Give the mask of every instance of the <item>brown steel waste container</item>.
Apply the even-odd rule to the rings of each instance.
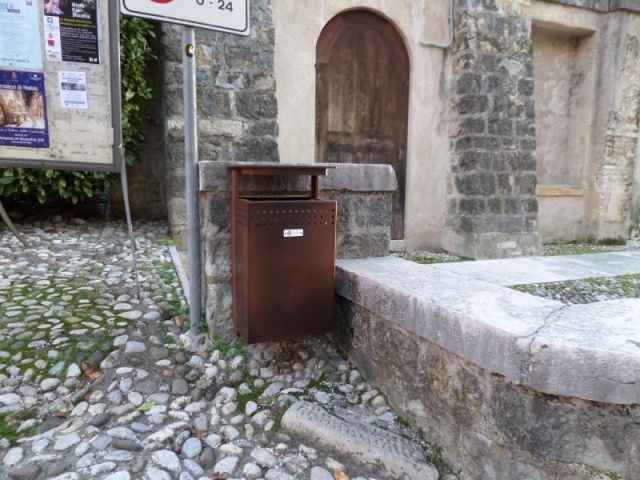
[[[337,208],[336,201],[318,198],[317,172],[327,170],[313,165],[304,167],[280,166],[264,167],[232,167],[232,233],[234,322],[236,331],[248,343],[273,341],[326,333],[333,328],[334,269],[335,265]],[[310,197],[278,196],[243,197],[238,195],[238,174],[312,175],[312,191]]]

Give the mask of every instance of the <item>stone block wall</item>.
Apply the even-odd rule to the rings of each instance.
[[[533,90],[533,58],[530,20],[520,17],[517,13],[500,10],[495,0],[457,0],[454,42],[451,49],[452,73],[450,108],[450,135],[452,156],[448,192],[448,209],[446,225],[450,231],[449,240],[458,252],[476,258],[491,258],[540,253],[541,244],[537,232],[536,167],[535,116]]]
[[[196,53],[198,145],[200,159],[228,161],[279,161],[277,141],[278,133],[274,70],[274,56],[275,34],[272,21],[270,0],[252,0],[250,9],[251,35],[246,37],[199,29],[196,32]],[[186,214],[184,156],[184,129],[182,75],[182,26],[163,24],[160,40],[162,47],[164,119],[168,219],[176,242],[181,247],[186,246]]]
[[[387,394],[389,404],[428,440],[441,447],[445,460],[451,464],[463,480],[497,479],[584,480],[614,478],[635,479],[640,471],[640,428],[637,422],[640,409],[637,405],[616,405],[540,393],[524,386],[513,384],[502,376],[483,369],[338,295],[336,311],[341,327],[341,341],[345,351],[367,379]]]
[[[638,119],[640,115],[640,58],[638,54],[640,42],[640,0],[601,2],[575,2],[571,0],[533,2],[530,11],[533,29],[536,111],[539,234],[547,241],[592,240],[624,240],[637,234],[640,221],[640,203],[638,199]]]
[[[407,205],[407,229],[408,248],[437,247],[475,258],[494,258],[541,253],[540,236],[549,241],[584,239],[627,238],[640,230],[640,168],[637,161],[638,109],[638,28],[640,0],[455,0],[454,43],[440,59],[429,55],[412,57],[412,71],[441,71],[440,77],[421,77],[411,85],[425,84],[412,91],[410,117],[413,123],[409,149],[410,191],[429,194]],[[242,37],[198,29],[196,34],[199,158],[216,161],[280,161],[291,162],[302,150],[308,162],[313,156],[313,107],[315,43],[320,26],[312,9],[347,8],[335,0],[309,7],[309,11],[291,8],[287,2],[256,0],[251,3],[251,36]],[[152,105],[145,164],[129,174],[134,217],[167,215],[178,246],[185,248],[186,214],[184,164],[181,27],[159,24],[159,103]],[[532,26],[553,38],[556,33],[571,47],[572,37],[591,52],[582,62],[592,70],[565,71],[566,78],[582,82],[583,95],[576,99],[585,111],[571,108],[570,129],[550,127],[554,131],[564,131],[580,151],[554,152],[568,164],[570,181],[548,183],[539,170],[545,168],[544,118],[536,111],[533,90],[542,86],[534,76]],[[276,36],[272,3],[283,45],[288,43],[290,11],[298,12],[296,32],[310,33],[294,52],[285,50],[287,61],[275,69]],[[431,7],[409,12],[407,0],[392,10],[404,10],[394,22],[410,44],[424,15]],[[373,0],[363,0],[350,6],[370,9],[397,18]],[[291,122],[292,111],[305,111],[304,122]],[[281,82],[280,95],[280,119],[276,97],[276,74]],[[438,102],[430,103],[436,92],[428,89],[429,84],[437,84]],[[436,132],[431,136],[421,136],[419,128]],[[596,18],[581,24],[581,14]],[[157,187],[156,176],[164,177],[164,185]],[[286,138],[279,137],[279,128],[286,129]]]
[[[330,169],[328,176],[320,178],[321,198],[335,199],[338,205],[337,258],[358,258],[384,256],[389,254],[391,218],[391,197],[398,185],[392,167],[384,165],[335,164],[336,169]],[[233,163],[204,161],[200,163],[200,223],[202,243],[203,305],[210,335],[225,340],[235,339],[231,307],[231,255],[230,210],[231,177],[227,167]],[[241,176],[239,188],[242,195],[295,195],[308,193],[310,188],[309,176],[277,177],[266,176],[260,177]]]
[[[599,207],[597,238],[601,239],[620,238],[624,239],[633,234],[637,235],[640,231],[640,162],[640,58],[640,33],[637,22],[633,23],[629,22],[627,17],[621,16],[617,22],[611,22],[608,26],[608,39],[620,34],[620,53],[615,57],[608,55],[607,73],[616,72],[615,83],[618,87],[615,101],[608,112],[604,136],[599,143],[604,146],[602,158],[594,174]]]

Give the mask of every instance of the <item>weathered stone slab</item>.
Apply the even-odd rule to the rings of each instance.
[[[549,0],[550,2],[555,3],[593,10],[601,12],[605,12],[609,11],[609,6],[607,0]],[[619,1],[620,0],[614,0],[610,3],[616,4],[621,2]]]
[[[393,257],[351,260],[338,260],[336,272],[336,291],[339,295],[424,338],[481,367],[504,376],[514,383],[520,383],[523,365],[529,357],[529,338],[539,330],[555,312],[565,307],[561,303],[533,296],[488,283],[465,278],[458,275]]]
[[[615,404],[637,404],[640,397],[640,299],[628,298],[594,303],[570,306],[559,315],[556,321],[545,326],[536,336],[531,346],[531,359],[526,383],[536,390],[544,392],[556,392],[561,390],[565,396],[575,397]]]
[[[523,385],[543,393],[616,404],[637,404],[640,398],[640,351],[639,299],[628,299],[569,306],[553,300],[537,297],[499,286],[500,281],[481,281],[475,278],[486,272],[487,279],[497,272],[516,272],[520,267],[501,269],[493,265],[512,262],[521,266],[526,265],[520,260],[528,260],[529,272],[548,272],[546,258],[535,258],[466,263],[481,264],[468,267],[475,277],[463,277],[463,267],[451,272],[440,266],[423,266],[392,257],[355,260],[338,260],[336,274],[336,293],[420,337],[439,346],[479,367],[504,376],[513,383]],[[628,274],[629,262],[640,268],[635,255],[620,255],[603,253],[600,271],[615,275],[617,269]],[[575,272],[593,271],[597,263],[593,255],[580,255],[583,259],[568,264],[561,275],[571,278],[580,274]]]
[[[353,462],[377,477],[392,480],[436,480],[440,477],[434,466],[426,462],[425,455],[418,445],[391,432],[369,425],[345,421],[329,413],[319,406],[308,402],[298,401],[285,412],[282,421],[283,428],[292,434],[303,438],[314,446],[329,450],[338,456],[346,456]]]
[[[426,440],[441,447],[444,458],[462,478],[472,480],[486,479],[503,480],[521,479],[554,480],[558,479],[591,480],[598,477],[594,472],[608,472],[601,477],[637,479],[640,471],[640,426],[636,423],[640,415],[640,405],[621,406],[613,404],[583,401],[575,398],[543,394],[527,387],[515,386],[504,377],[480,368],[442,348],[407,331],[363,308],[339,297],[337,304],[344,341],[340,346],[350,352],[350,359],[366,379],[386,394],[388,402],[411,426],[420,430]],[[582,359],[576,357],[575,362],[567,362],[567,367],[578,365]]]

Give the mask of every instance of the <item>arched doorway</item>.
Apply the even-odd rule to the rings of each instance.
[[[398,189],[393,198],[393,221],[391,239],[404,239],[404,220],[406,169],[406,157],[409,87],[409,59],[403,40],[393,25],[383,18],[369,11],[358,10],[343,13],[333,18],[324,28],[317,43],[316,56],[316,161],[338,163],[389,163],[395,170],[398,182]]]

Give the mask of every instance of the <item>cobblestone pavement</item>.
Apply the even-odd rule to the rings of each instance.
[[[0,479],[109,480],[144,479],[156,480],[255,479],[363,480],[374,475],[351,463],[348,456],[333,455],[291,437],[279,426],[283,412],[293,401],[303,399],[410,438],[411,434],[400,423],[382,395],[345,361],[326,337],[245,347],[238,342],[213,344],[200,337],[197,349],[184,347],[191,339],[182,333],[185,303],[169,254],[166,224],[159,222],[139,223],[135,227],[142,292],[137,298],[129,242],[124,223],[74,221],[63,222],[37,221],[18,226],[31,245],[26,248],[6,230],[0,236]]]

